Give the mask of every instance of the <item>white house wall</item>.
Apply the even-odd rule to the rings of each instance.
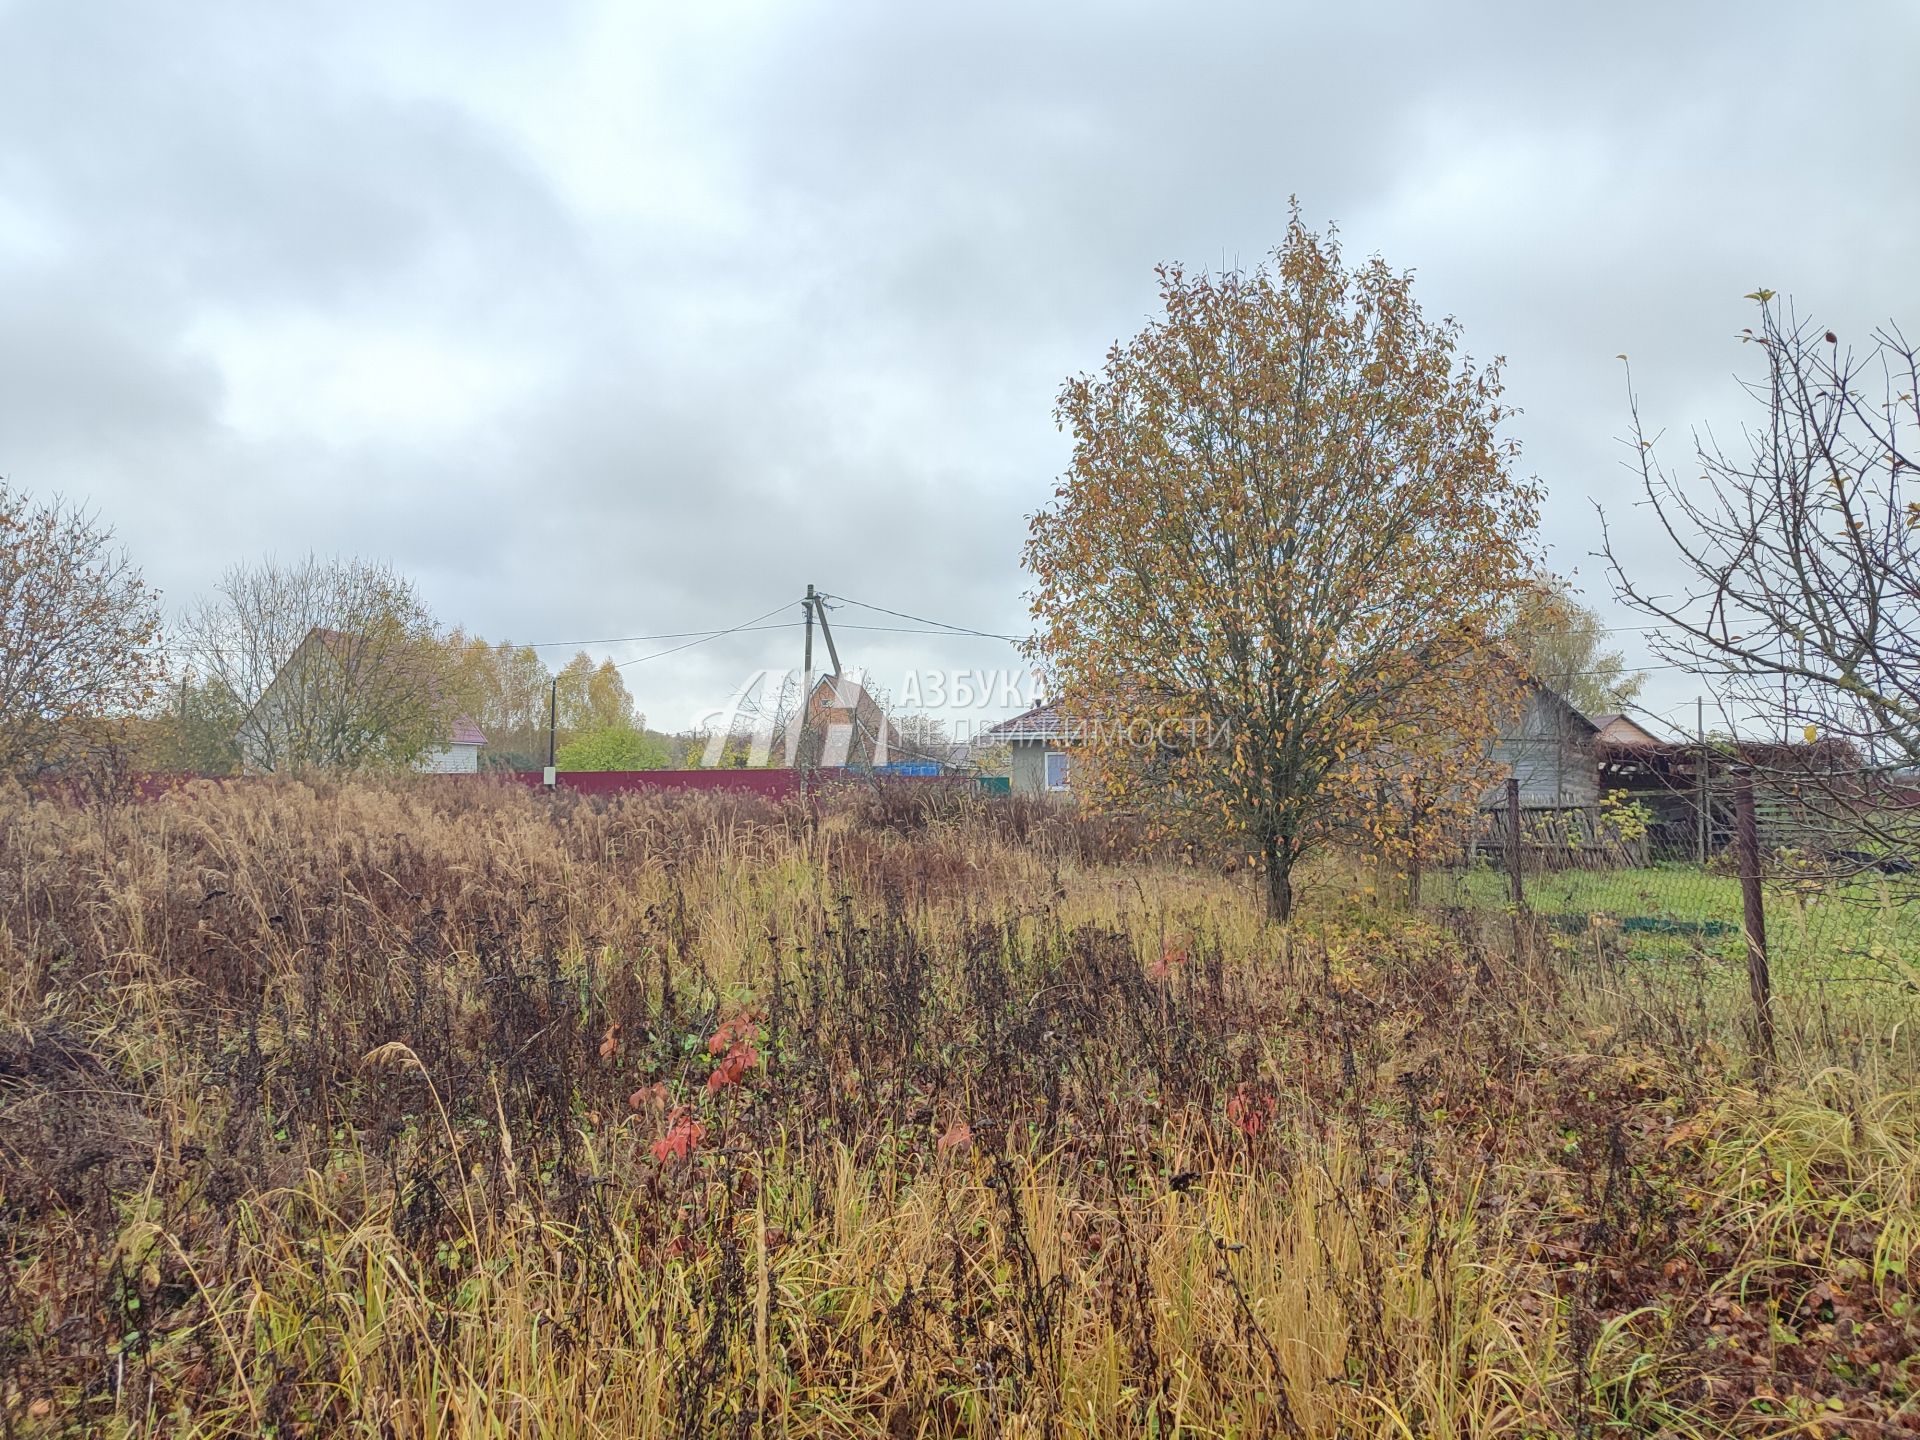
[[[479,746],[471,744],[448,744],[431,750],[424,754],[416,764],[416,769],[424,773],[447,774],[469,774],[477,772]]]

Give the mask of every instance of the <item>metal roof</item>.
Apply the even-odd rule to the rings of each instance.
[[[1069,738],[1069,727],[1051,703],[1036,706],[1022,714],[1000,723],[985,732],[985,738],[1003,740],[1052,740]]]

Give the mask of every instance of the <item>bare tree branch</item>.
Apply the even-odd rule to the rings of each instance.
[[[1920,448],[1920,355],[1894,325],[1874,331],[1862,353],[1795,314],[1790,304],[1763,290],[1754,294],[1760,325],[1741,334],[1764,357],[1765,377],[1741,383],[1764,417],[1730,449],[1707,431],[1694,435],[1695,479],[1664,467],[1629,382],[1632,463],[1683,576],[1676,593],[1662,593],[1627,570],[1603,514],[1603,550],[1618,596],[1654,622],[1649,641],[1662,659],[1700,672],[1714,682],[1723,707],[1774,741],[1817,740],[1824,747],[1779,759],[1777,777],[1834,837],[1825,848],[1841,858],[1865,845],[1878,865],[1889,849],[1910,855],[1920,834],[1911,781],[1920,763],[1920,501],[1908,486]]]

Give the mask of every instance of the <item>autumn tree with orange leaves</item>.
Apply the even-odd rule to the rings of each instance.
[[[1425,318],[1408,276],[1377,258],[1349,268],[1335,234],[1308,231],[1296,210],[1283,243],[1259,269],[1199,277],[1172,266],[1159,270],[1163,315],[1109,353],[1102,371],[1066,382],[1055,415],[1075,439],[1071,469],[1032,523],[1024,554],[1038,630],[1032,646],[1078,736],[1073,783],[1084,801],[1143,809],[1173,824],[1204,823],[1247,845],[1263,864],[1270,917],[1291,916],[1295,864],[1318,842],[1355,829],[1383,845],[1478,804],[1492,778],[1489,744],[1517,702],[1519,677],[1488,643],[1532,569],[1539,486],[1512,473],[1518,446],[1505,436],[1500,361],[1477,368],[1463,352],[1457,323]]]

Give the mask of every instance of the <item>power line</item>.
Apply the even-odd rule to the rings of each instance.
[[[703,630],[542,642],[506,643],[514,648],[541,649],[579,648],[669,640],[716,638],[727,634],[802,628],[804,621],[780,622]],[[1019,643],[1011,637],[931,622],[922,622],[923,628],[845,623],[839,626],[839,630],[901,634],[965,634]]]
[[[1010,638],[978,632],[958,630],[950,627],[932,628],[869,625],[844,623],[837,627],[839,631],[857,631],[875,633],[908,634],[954,636],[980,635],[984,638],[1003,640]]]
[[[790,630],[803,627],[804,621],[767,622],[702,630],[544,642],[499,642],[513,649],[581,649],[621,644],[673,640],[689,640],[698,643],[732,634]],[[980,634],[951,627],[934,628],[847,623],[840,626],[840,630],[874,633],[931,635]],[[230,655],[238,652],[217,648],[176,644],[169,647],[175,654]],[[650,657],[639,657],[634,660],[620,663],[631,664]],[[990,636],[996,640],[1008,637]]]
[[[837,594],[822,597],[844,604],[912,621],[917,624],[936,628],[916,631],[890,627],[843,624],[840,629],[887,631],[894,633],[959,634],[997,640],[1016,645],[1024,643],[1020,638],[967,626],[952,624],[875,605]],[[1690,670],[1695,667],[1676,662],[1636,665],[1622,657],[1621,668],[1635,673],[1660,670]],[[1655,632],[1659,627],[1633,625],[1617,627],[1600,627],[1599,633],[1610,634],[1634,632],[1643,634]],[[1596,669],[1569,673],[1564,678],[1608,678],[1615,673],[1609,669]]]
[[[513,648],[572,648],[686,638],[687,643],[618,663],[619,667],[640,663],[733,634],[763,632],[801,628],[803,621],[760,623],[787,606],[781,605],[750,622],[709,630],[559,642],[543,642]],[[839,630],[872,633],[980,637],[1017,645],[1023,642],[1015,637],[937,622],[921,622],[934,628],[841,624]],[[1553,679],[1616,678],[1622,670],[1630,674],[1674,670],[1702,673],[1693,665],[1677,662],[1636,665],[1624,661],[1621,668],[1556,672]],[[232,656],[241,652],[224,648],[173,644],[167,647],[172,653],[207,656]],[[860,606],[911,619],[919,618],[875,606]]]
[[[551,648],[569,648],[696,638],[711,638],[747,630],[773,630],[791,628],[802,623],[797,621],[760,625],[750,625],[703,630],[548,642],[530,642],[512,648],[544,649]]]
[[[671,647],[616,664],[615,668],[624,668],[679,652],[731,634],[750,631],[772,616],[798,602],[788,601],[779,604],[760,615],[734,626],[721,630],[703,634],[699,637]]]
[[[1023,643],[1021,638],[964,626],[955,625],[870,604],[840,595],[831,595],[824,597],[841,603],[911,621],[920,625],[935,627],[936,632],[956,633],[997,640],[1016,645]]]

